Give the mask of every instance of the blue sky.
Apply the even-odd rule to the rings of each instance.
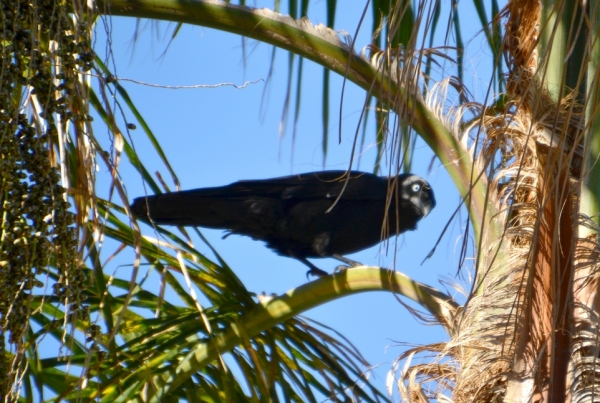
[[[242,179],[260,179],[323,169],[321,105],[322,68],[309,61],[304,62],[301,108],[293,142],[291,114],[285,132],[279,133],[288,73],[288,54],[278,49],[272,75],[267,86],[272,50],[270,46],[252,41],[245,42],[246,59],[242,51],[242,39],[238,36],[200,27],[184,26],[169,46],[169,38],[175,24],[139,22],[137,41],[133,40],[137,23],[134,19],[111,18],[112,48],[118,77],[167,86],[213,85],[226,82],[241,85],[246,81],[262,80],[241,89],[225,86],[216,88],[174,89],[157,88],[126,81],[121,82],[159,140],[181,182],[182,189],[224,185]],[[465,213],[453,222],[433,258],[421,263],[435,243],[459,202],[459,197],[445,170],[437,161],[431,165],[432,152],[419,141],[412,171],[426,178],[434,188],[438,204],[429,216],[420,222],[418,231],[405,233],[387,249],[378,246],[348,257],[366,264],[396,268],[416,280],[447,291],[462,300],[457,291],[446,286],[448,282],[465,283],[455,277]],[[309,311],[304,314],[339,331],[358,347],[368,361],[375,366],[376,383],[383,389],[386,375],[396,357],[409,346],[446,340],[442,327],[422,325],[392,294],[380,292],[350,296]],[[223,231],[201,230],[250,291],[281,294],[306,282],[306,267],[293,259],[277,256],[261,243],[245,237],[231,236],[223,240]],[[342,78],[332,74],[330,134],[325,169],[346,169],[350,160],[350,152],[365,94],[350,82],[346,87],[342,113],[342,144],[337,143]],[[474,52],[469,58],[468,83],[477,95],[486,87],[486,55],[476,52],[482,40],[481,36],[471,43]],[[130,133],[137,151],[152,172],[158,169],[173,190],[174,186],[139,129]],[[364,2],[352,2],[339,7],[335,28],[354,34]],[[130,199],[144,195],[146,191],[138,174],[125,164],[120,172]],[[359,169],[371,172],[375,155],[373,143],[375,129],[372,124],[368,127],[366,147],[362,154]],[[325,22],[324,2],[313,2],[309,13],[312,23]],[[331,271],[340,263],[330,259],[319,259],[312,262],[326,271]],[[371,21],[367,22],[356,43],[358,50],[367,44]],[[99,23],[96,50],[101,55],[106,48],[103,30]],[[115,264],[114,271],[128,279],[131,268]],[[106,139],[106,129],[97,123],[95,136]],[[196,247],[211,257],[210,250],[198,241]],[[103,167],[99,173],[99,187],[103,186],[105,171]]]

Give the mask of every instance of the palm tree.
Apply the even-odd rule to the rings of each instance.
[[[361,385],[364,360],[341,336],[324,326],[296,316],[305,310],[343,295],[371,290],[390,290],[416,301],[446,329],[450,340],[405,352],[406,358],[425,350],[434,354],[431,364],[408,365],[401,371],[398,392],[405,401],[578,401],[595,397],[598,360],[598,195],[598,124],[600,6],[595,2],[512,1],[502,10],[492,1],[492,20],[486,20],[482,2],[474,1],[495,71],[488,97],[482,104],[471,100],[465,84],[459,12],[452,8],[449,18],[456,40],[456,75],[438,79],[433,72],[439,60],[450,56],[433,45],[441,6],[438,2],[374,1],[369,5],[374,15],[373,42],[363,57],[331,30],[269,10],[212,1],[104,0],[95,4],[29,3],[2,1],[0,89],[1,225],[0,250],[2,343],[0,395],[6,400],[188,401],[315,401],[321,399],[374,401],[387,399],[372,384]],[[156,228],[155,236],[141,236],[137,223],[128,219],[126,192],[117,173],[124,155],[141,174],[152,192],[162,191],[133,148],[126,133],[133,123],[120,124],[118,108],[129,107],[172,175],[176,177],[153,134],[109,68],[92,52],[91,28],[101,13],[208,26],[265,42],[325,66],[323,98],[327,99],[330,71],[360,86],[373,99],[381,158],[386,157],[392,166],[409,168],[416,135],[425,141],[451,176],[470,217],[465,239],[471,237],[474,265],[472,287],[462,306],[440,291],[379,268],[349,270],[310,283],[279,297],[254,297],[221,259],[213,263],[190,245],[188,234]],[[131,281],[111,276],[100,258],[103,237],[111,238],[135,252]],[[108,199],[100,199],[94,190],[95,165],[101,163],[110,169],[114,178]],[[94,108],[111,132],[114,147],[106,151],[91,130],[90,108]],[[155,293],[136,280],[141,261],[150,263],[161,279],[162,288]],[[57,340],[64,350],[52,358],[41,358],[38,345]],[[308,2],[290,3],[296,17],[307,16]],[[332,27],[336,2],[328,0],[328,25]],[[164,288],[173,289],[179,301],[164,299]],[[98,85],[91,85],[89,71],[100,77]],[[449,105],[447,94],[454,93],[459,101]]]

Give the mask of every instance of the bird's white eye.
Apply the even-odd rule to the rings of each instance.
[[[415,192],[415,193],[420,191],[421,189],[421,185],[419,184],[413,184],[412,187],[412,191]]]

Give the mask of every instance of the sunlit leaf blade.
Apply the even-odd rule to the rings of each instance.
[[[140,283],[129,297],[130,284],[127,280],[103,275],[101,280],[92,273],[96,270],[82,268],[93,285],[86,288],[86,302],[91,317],[107,315],[114,320],[126,308],[119,330],[119,345],[105,351],[106,333],[100,333],[84,343],[67,335],[65,346],[70,346],[72,352],[65,357],[73,368],[87,367],[88,387],[85,393],[79,392],[80,377],[66,374],[60,369],[66,361],[56,358],[47,358],[40,361],[40,370],[30,370],[35,381],[53,383],[53,391],[61,399],[80,398],[105,401],[125,401],[136,398],[147,385],[154,384],[157,376],[184,361],[187,354],[199,343],[204,343],[209,339],[196,307],[181,280],[174,278],[179,266],[176,258],[146,239],[142,239],[141,254],[159,268],[164,282],[180,298],[180,302],[167,301]],[[324,341],[342,352],[349,348],[314,328],[307,327],[304,322],[291,319],[277,327],[251,338],[230,353],[237,358],[239,368],[256,387],[251,392],[261,400],[279,391],[298,400],[313,395],[312,388],[327,394],[340,393],[362,375],[362,366],[351,362],[359,357],[352,349],[342,356],[321,345]],[[220,278],[218,267],[172,233],[159,229],[172,244],[183,251],[190,276],[206,298],[219,305],[207,305],[204,311],[216,332],[229,328],[256,302],[238,282],[228,284],[223,282],[231,273]],[[224,371],[218,361],[209,365],[181,384],[167,400],[195,395],[214,401],[244,396],[244,389],[230,371]],[[124,210],[99,199],[99,212],[107,219],[103,234],[122,243],[133,244],[135,239],[134,229],[119,219]],[[39,305],[42,310],[34,316],[36,322],[46,330],[31,335],[32,339],[54,336],[58,340],[64,337],[60,326],[64,312],[52,305],[53,299],[46,297],[47,302]],[[326,383],[310,375],[312,369],[318,368],[330,382]],[[372,387],[369,392],[355,391],[367,401],[372,401],[371,394],[380,394]],[[332,377],[329,371],[336,373],[345,367],[350,371],[345,378]],[[76,325],[79,333],[88,327],[87,322],[78,321]],[[269,350],[273,359],[269,364],[263,359]],[[341,392],[332,392],[332,379],[337,379],[335,389]],[[303,369],[292,363],[299,359]],[[107,305],[112,309],[108,312],[102,308]],[[263,380],[268,378],[269,382],[263,387]],[[296,391],[298,387],[303,391],[300,396]],[[92,251],[93,241],[88,246]],[[244,296],[241,301],[235,296]],[[119,217],[112,212],[119,211]]]

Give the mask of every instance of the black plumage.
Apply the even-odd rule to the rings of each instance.
[[[256,240],[266,241],[268,247],[281,255],[296,258],[310,267],[310,275],[327,275],[310,262],[306,258],[334,257],[347,262],[352,262],[341,256],[368,248],[391,236],[415,229],[418,221],[429,213],[435,206],[434,194],[428,183],[417,175],[403,174],[396,177],[386,178],[363,172],[351,171],[349,178],[346,171],[323,171],[262,180],[244,180],[220,187],[204,188],[137,198],[131,206],[132,213],[138,218],[158,224],[204,227],[227,230],[231,233],[249,236]]]

